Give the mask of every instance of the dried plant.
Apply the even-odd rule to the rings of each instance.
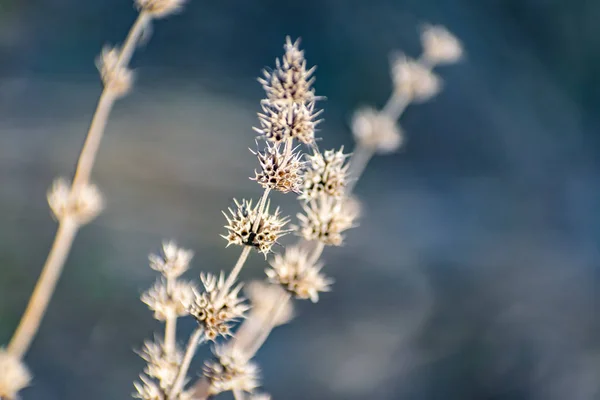
[[[241,253],[229,273],[211,274],[202,272],[199,284],[181,279],[192,263],[194,252],[179,247],[174,241],[164,242],[160,253],[149,255],[149,267],[160,274],[159,280],[140,297],[158,321],[164,323],[164,333],[144,343],[139,354],[147,364],[134,387],[134,397],[146,400],[196,400],[231,391],[236,400],[244,399],[265,400],[271,397],[256,390],[261,386],[259,368],[252,359],[274,328],[290,321],[293,316],[293,299],[318,301],[322,294],[331,290],[333,280],[323,273],[322,254],[326,246],[342,246],[346,230],[356,226],[360,207],[352,195],[353,188],[373,154],[394,152],[403,144],[403,134],[396,122],[408,104],[427,101],[442,89],[442,81],[433,71],[434,66],[458,61],[463,53],[460,43],[442,27],[426,26],[422,32],[423,54],[418,60],[396,55],[392,59],[393,93],[383,110],[360,108],[353,117],[352,128],[357,147],[351,155],[343,152],[343,148],[320,151],[315,140],[315,127],[319,122],[318,97],[313,87],[315,67],[308,67],[299,40],[286,39],[282,60],[276,59],[274,69],[265,71],[259,80],[265,91],[265,98],[260,102],[258,150],[252,151],[257,157],[258,167],[251,178],[263,188],[259,201],[243,200],[225,212],[226,245],[242,246]],[[102,209],[103,201],[99,191],[90,181],[90,174],[108,116],[115,100],[131,91],[133,76],[127,66],[137,43],[151,20],[164,17],[182,8],[183,0],[134,0],[140,14],[122,47],[105,47],[97,63],[104,86],[72,183],[62,179],[57,180],[48,194],[50,208],[59,225],[54,244],[24,316],[7,349],[0,349],[0,399],[13,399],[32,379],[22,360],[36,332],[78,229],[95,218]],[[263,279],[243,286],[238,277],[253,249],[270,259]],[[278,208],[271,212],[271,192],[296,193],[303,211],[294,225]],[[188,370],[199,345],[212,341],[213,358],[205,362],[199,380]],[[182,349],[177,341],[177,327],[179,318],[192,318],[198,323]],[[280,238],[292,231],[299,237],[298,241],[283,248]]]

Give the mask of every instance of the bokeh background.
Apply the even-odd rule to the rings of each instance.
[[[334,290],[315,305],[300,302],[294,323],[277,329],[258,355],[266,389],[277,399],[490,399],[600,400],[600,171],[599,167],[600,43],[600,2],[580,0],[232,0],[216,1],[191,0],[182,14],[155,23],[150,41],[140,49],[132,63],[138,73],[134,93],[116,105],[93,175],[107,198],[107,211],[80,232],[40,332],[26,359],[36,378],[23,394],[23,400],[126,399],[144,363],[132,352],[159,327],[138,297],[156,279],[145,258],[169,237],[196,252],[190,279],[202,272],[231,268],[239,249],[224,249],[221,211],[236,197],[258,197],[261,189],[247,178],[257,164],[249,151],[262,91],[255,77],[281,53],[284,36],[301,37],[310,64],[318,64],[316,92],[326,97],[321,146],[353,146],[347,122],[358,105],[383,105],[390,92],[388,54],[395,49],[419,56],[418,27],[425,22],[443,24],[463,40],[468,55],[464,63],[440,69],[446,89],[430,103],[409,108],[401,121],[409,139],[401,153],[374,159],[355,190],[365,207],[360,227],[349,233],[346,247],[325,251],[326,271],[337,279]],[[56,228],[44,198],[54,177],[71,175],[101,87],[93,61],[104,44],[121,42],[136,14],[130,0],[0,0],[0,344],[9,341],[50,246]],[[242,277],[261,278],[265,260],[254,254]],[[298,211],[293,197],[275,196],[287,213]],[[182,342],[194,325],[189,321],[180,330]],[[193,366],[198,370],[205,348]]]

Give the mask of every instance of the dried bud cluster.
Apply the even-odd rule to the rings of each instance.
[[[241,285],[231,290],[224,288],[225,279],[222,273],[218,278],[211,274],[202,274],[201,278],[204,288],[204,293],[194,292],[194,300],[189,308],[189,312],[197,321],[202,327],[204,331],[204,337],[206,340],[213,341],[219,336],[227,337],[231,335],[231,331],[232,323],[244,317],[244,313],[248,310],[248,306],[242,302],[245,299],[239,296]],[[224,290],[229,290],[225,293],[220,293]]]
[[[183,6],[186,0],[135,0],[135,3],[138,9],[141,11],[149,13],[153,18],[162,18],[180,10]]]
[[[121,97],[127,94],[131,90],[133,79],[133,73],[128,67],[120,62],[120,49],[114,47],[112,48],[107,46],[103,48],[102,52],[96,61],[96,65],[100,73],[105,88],[118,97]]]
[[[335,246],[342,246],[344,238],[342,234],[345,230],[349,229],[354,226],[354,220],[356,216],[349,213],[343,202],[332,201],[324,200],[326,201],[311,202],[304,205],[304,214],[297,214],[300,225],[296,228],[300,236],[309,241],[316,240],[321,242],[326,245]]]
[[[258,367],[253,363],[247,360],[247,358],[234,347],[225,345],[223,346],[214,346],[213,353],[216,359],[215,361],[206,362],[203,371],[205,377],[209,380],[210,384],[209,394],[214,395],[227,391],[239,390],[250,393],[259,386],[258,377]]]
[[[161,389],[164,391],[171,387],[174,382],[181,363],[183,358],[183,355],[180,349],[176,348],[171,352],[167,352],[162,342],[157,341],[146,341],[139,355],[147,362],[147,366],[144,371],[147,376],[157,380]]]
[[[265,206],[265,210],[261,213],[259,209],[260,204],[254,207],[252,205],[252,201],[242,200],[241,203],[235,200],[236,210],[229,208],[230,216],[224,213],[228,223],[225,227],[228,231],[227,235],[221,236],[227,240],[229,245],[233,244],[251,246],[255,248],[266,256],[271,250],[272,246],[276,243],[278,238],[287,233],[283,228],[287,223],[289,219],[280,217],[279,209],[277,208],[273,214],[269,214],[269,203]]]
[[[169,241],[171,242],[163,242],[162,249],[162,255],[149,254],[150,267],[154,270],[159,272],[168,279],[172,279],[177,278],[189,269],[189,264],[194,254],[192,251],[183,249],[178,247],[175,242]]]
[[[253,152],[258,158],[260,166],[260,171],[255,171],[255,177],[252,179],[258,182],[263,188],[267,189],[276,190],[284,193],[293,192],[300,192],[303,182],[302,172],[303,164],[300,154],[292,152],[281,154],[277,145],[267,144],[263,151],[259,151]]]
[[[322,264],[317,264],[311,261],[311,257],[307,250],[300,247],[288,247],[284,256],[278,254],[270,261],[271,267],[265,271],[270,282],[280,285],[299,299],[309,299],[313,302],[317,302],[319,297],[319,292],[326,292],[330,290],[330,286],[333,282],[321,273]]]
[[[134,382],[135,393],[132,394],[133,398],[136,398],[144,400],[168,400],[169,398],[157,383],[145,375],[141,374],[140,377],[140,382]],[[193,389],[188,391],[182,391],[174,398],[177,400],[194,400],[194,393]]]
[[[386,113],[380,112],[370,107],[366,107],[356,111],[353,117],[351,127],[356,142],[365,147],[382,154],[386,153],[390,153],[398,149],[402,144],[404,139],[403,134],[400,128],[392,118]]]
[[[315,128],[322,121],[314,119],[320,115],[321,111],[315,111],[315,103],[313,102],[307,104],[299,103],[271,103],[267,101],[263,101],[262,106],[263,113],[258,114],[260,124],[260,128],[253,128],[254,130],[268,140],[275,143],[280,143],[290,139],[295,139],[305,144],[310,144],[314,142],[315,136]]]
[[[16,357],[0,347],[0,399],[12,400],[17,398],[18,392],[29,385],[31,380],[31,376],[27,368],[18,357]]]
[[[348,166],[346,162],[349,155],[343,153],[343,147],[339,150],[328,150],[323,153],[316,153],[307,156],[309,168],[305,171],[304,178],[304,188],[300,199],[307,201],[312,201],[318,199],[322,194],[337,199],[341,199],[344,195],[347,180]]]
[[[84,224],[90,222],[99,214],[103,207],[103,200],[101,194],[96,186],[91,184],[86,184],[73,188],[67,180],[59,178],[53,184],[47,195],[47,200],[55,218],[60,221],[68,217],[79,224]]]
[[[154,318],[160,321],[164,321],[171,316],[184,316],[188,314],[188,309],[192,303],[194,298],[195,287],[194,283],[177,280],[167,284],[164,279],[159,279],[152,287],[141,296],[141,300],[154,312]]]
[[[409,58],[402,54],[392,57],[391,65],[391,73],[395,91],[404,96],[413,102],[425,102],[438,94],[442,86],[442,80],[427,66],[416,60]]]
[[[432,66],[442,64],[450,64],[458,62],[463,57],[463,50],[462,45],[459,40],[444,27],[437,25],[425,25],[422,30],[421,37],[423,48],[423,58]]]

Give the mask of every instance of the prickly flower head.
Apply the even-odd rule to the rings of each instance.
[[[259,183],[263,188],[267,188],[285,193],[292,192],[300,192],[303,181],[302,176],[302,168],[304,163],[301,160],[301,156],[298,152],[290,151],[281,153],[279,146],[267,143],[263,151],[252,152],[258,157],[260,165],[260,170],[255,172],[255,177],[251,178]]]
[[[95,185],[87,183],[74,188],[71,185],[67,180],[60,178],[55,180],[52,187],[47,194],[47,200],[55,218],[60,221],[66,218],[70,218],[79,224],[85,224],[92,220],[99,214],[103,207],[103,199],[101,193]]]
[[[162,255],[149,254],[149,258],[150,266],[152,269],[157,271],[167,278],[176,278],[182,275],[189,268],[189,264],[194,254],[192,251],[177,247],[176,243],[172,241],[162,243]]]
[[[343,196],[347,181],[348,165],[345,163],[348,155],[343,153],[343,147],[339,150],[328,150],[323,153],[316,153],[307,157],[308,161],[308,167],[304,174],[304,186],[302,195],[300,197],[302,200],[311,201],[316,199],[323,194],[338,199]]]
[[[422,30],[421,36],[421,40],[423,47],[423,56],[431,65],[444,64],[450,64],[458,62],[462,58],[463,50],[461,43],[457,38],[444,27],[439,25],[425,25]]]
[[[366,107],[360,109],[355,112],[352,119],[351,128],[356,142],[364,147],[374,150],[381,154],[390,153],[396,150],[402,145],[404,138],[402,131],[395,121],[386,113],[380,112],[370,107]]]
[[[197,321],[204,330],[204,335],[206,340],[214,341],[219,336],[227,337],[231,335],[231,327],[234,322],[244,317],[244,313],[248,310],[248,306],[244,303],[244,298],[238,296],[242,286],[240,285],[232,289],[224,288],[225,279],[222,272],[218,278],[214,275],[210,274],[201,274],[201,280],[205,290],[201,293],[197,291],[194,292],[194,300],[189,308],[189,312]],[[228,291],[222,294],[223,289]]]
[[[290,37],[287,37],[284,47],[285,53],[281,61],[276,58],[276,66],[274,70],[263,70],[264,78],[259,78],[259,82],[262,84],[267,96],[268,100],[273,103],[289,103],[291,102],[300,104],[309,103],[315,99],[314,91],[311,87],[314,81],[313,75],[315,68],[306,70],[306,61],[304,57],[304,52],[299,49],[299,39],[292,43]]]
[[[348,211],[343,202],[339,201],[332,201],[328,199],[310,202],[303,206],[305,214],[297,214],[300,225],[295,228],[300,236],[309,241],[314,240],[318,240],[326,245],[337,246],[342,246],[344,238],[342,234],[344,231],[354,226],[355,215]]]
[[[116,96],[119,97],[123,96],[129,92],[132,86],[133,80],[133,75],[132,71],[120,62],[120,49],[106,46],[96,60],[96,64],[97,68],[100,73],[105,88]]]
[[[18,392],[28,386],[31,380],[31,376],[27,368],[18,357],[12,355],[2,348],[0,348],[0,399],[12,400],[18,398]]]
[[[280,103],[262,102],[262,106],[263,113],[258,114],[260,124],[260,128],[253,128],[256,132],[269,141],[276,143],[280,143],[292,138],[308,145],[314,143],[315,137],[315,128],[321,121],[316,119],[322,110],[315,111],[315,102],[306,103]]]
[[[258,367],[247,359],[242,353],[233,346],[223,345],[213,347],[213,353],[215,357],[214,361],[206,362],[203,371],[204,375],[210,383],[209,394],[216,395],[223,392],[237,390],[247,392],[251,392],[259,386],[259,374]]]
[[[269,214],[269,202],[258,219],[260,202],[257,206],[253,207],[251,201],[242,200],[241,204],[235,199],[236,209],[229,209],[231,217],[224,213],[228,223],[225,227],[228,231],[228,235],[221,235],[227,240],[229,245],[233,244],[251,246],[255,248],[266,256],[270,252],[273,245],[277,243],[277,239],[288,232],[283,229],[289,220],[280,216],[278,207],[273,214]]]
[[[270,282],[281,285],[281,286],[299,299],[309,299],[313,302],[318,302],[319,292],[326,292],[330,290],[331,280],[321,273],[322,264],[318,264],[312,261],[308,251],[300,247],[290,247],[285,250],[285,255],[276,254],[274,258],[270,261],[271,268],[265,270]]]
[[[146,341],[143,348],[139,353],[142,358],[148,363],[144,371],[148,376],[157,380],[161,389],[166,390],[171,387],[174,382],[183,358],[183,355],[180,349],[176,348],[171,352],[166,352],[164,345],[161,341]]]
[[[180,10],[183,6],[186,0],[135,0],[135,4],[139,10],[149,13],[153,18],[161,18],[169,15]]]
[[[409,101],[418,102],[423,102],[428,100],[440,92],[442,85],[442,81],[430,68],[415,60],[409,58],[402,54],[392,56],[391,67],[391,72],[396,92],[407,97]]]
[[[142,294],[141,299],[154,313],[154,318],[160,321],[164,321],[171,316],[183,316],[187,315],[187,311],[194,298],[194,294],[195,286],[190,282],[176,280],[167,284],[164,279],[159,279],[149,290]]]

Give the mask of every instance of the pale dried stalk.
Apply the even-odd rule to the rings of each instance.
[[[171,311],[167,316],[165,323],[165,327],[164,346],[165,352],[169,357],[174,353],[176,345],[176,337],[177,317],[176,313]],[[167,294],[172,295],[173,278],[167,278]]]
[[[274,328],[277,320],[291,298],[291,294],[287,293],[282,294],[280,301],[273,307],[269,316],[265,323],[262,327],[258,335],[254,340],[250,348],[245,350],[245,354],[249,360],[255,355],[262,346]]]
[[[25,311],[15,332],[8,346],[8,351],[21,359],[29,348],[38,330],[61,273],[79,226],[75,221],[67,218],[60,221],[53,244]],[[77,164],[72,187],[83,186],[88,183],[102,137],[116,96],[105,86],[101,95]],[[141,12],[130,30],[119,56],[118,65],[124,66],[128,65],[138,41],[151,18],[146,12]]]
[[[175,399],[182,389],[190,364],[201,341],[201,337],[203,333],[203,328],[197,328],[190,337],[187,346],[186,351],[177,375],[176,378],[168,395],[168,399]]]

